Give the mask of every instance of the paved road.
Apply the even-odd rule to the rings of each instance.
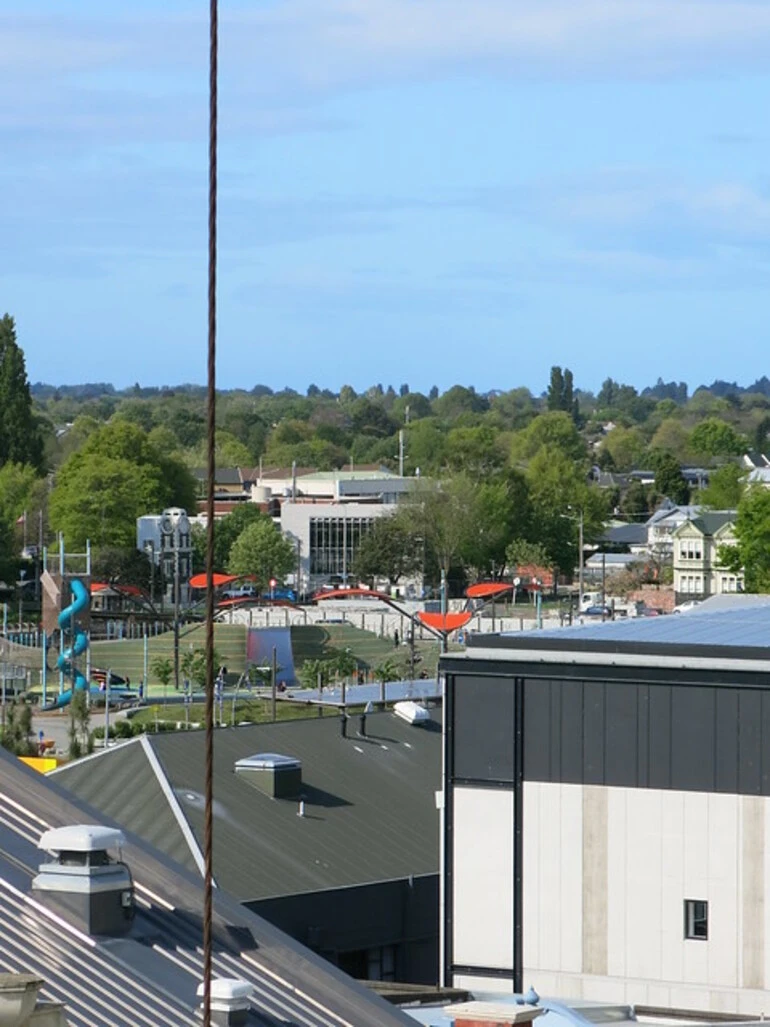
[[[44,737],[55,742],[56,755],[65,755],[69,747],[69,730],[70,722],[69,711],[65,708],[64,710],[47,713],[36,712],[33,716],[33,734],[36,739],[41,729],[44,733]],[[103,710],[92,712],[90,721],[92,730],[97,727],[104,727],[105,715]],[[111,725],[117,720],[125,717],[125,711],[111,710],[109,715]],[[101,740],[96,739],[97,746],[102,745]]]

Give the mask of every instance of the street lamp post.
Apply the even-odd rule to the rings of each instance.
[[[579,609],[582,611],[584,586],[584,516],[582,507],[579,512],[579,517],[578,526],[579,530],[578,577],[578,597]]]
[[[567,509],[577,513],[578,529],[578,612],[582,611],[584,587],[584,512],[582,507],[575,512],[573,506],[568,506]]]

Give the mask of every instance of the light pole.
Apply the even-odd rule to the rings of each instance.
[[[571,505],[566,508],[573,513],[577,512],[578,530],[578,612],[582,611],[584,586],[584,512],[582,507],[576,511]]]
[[[144,549],[150,562],[150,595],[151,605],[154,609],[154,592],[155,570],[155,545],[154,540],[150,539],[144,542]]]

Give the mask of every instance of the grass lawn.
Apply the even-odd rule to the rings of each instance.
[[[144,644],[142,639],[98,641],[91,644],[91,665],[104,669],[110,669],[124,677],[129,677],[133,688],[138,685],[144,673]],[[214,627],[215,647],[219,660],[227,666],[229,673],[240,674],[245,668],[246,644],[246,626],[216,623]],[[148,695],[161,693],[163,689],[152,670],[152,663],[157,657],[173,659],[173,632],[167,632],[156,637],[151,636],[148,641],[149,688]],[[205,644],[205,626],[200,624],[183,627],[180,631],[180,659],[191,648],[203,648]]]
[[[346,623],[335,624],[326,623],[317,625],[299,626],[291,628],[292,647],[295,659],[295,667],[299,668],[305,660],[329,658],[335,650],[350,649],[365,670],[372,670],[386,660],[395,659],[407,666],[409,662],[409,647],[404,645],[394,646],[392,639],[379,637],[376,633],[360,629]],[[423,658],[417,665],[420,669],[424,669],[432,676],[435,672],[440,650],[438,640],[427,639],[415,641],[415,652]]]

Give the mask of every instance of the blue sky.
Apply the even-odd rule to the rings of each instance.
[[[767,371],[770,269],[770,3],[759,0],[221,0],[220,94],[219,383],[222,387],[395,384],[425,391],[459,382],[482,389],[545,388],[551,364],[569,365],[579,387],[596,390],[607,375],[642,387],[661,377],[699,384],[721,377],[747,384]],[[207,14],[206,0],[0,0],[0,306],[15,316],[31,379],[59,383],[104,380],[119,386],[205,380]]]

